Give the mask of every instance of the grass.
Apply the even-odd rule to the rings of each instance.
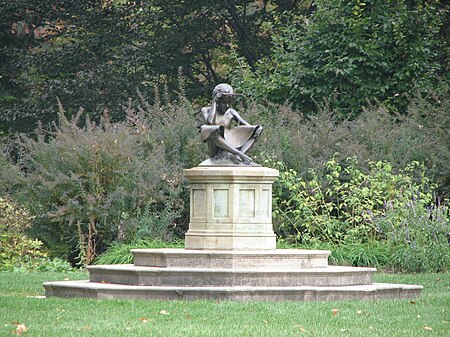
[[[450,334],[450,274],[380,274],[375,276],[376,282],[404,283],[422,284],[425,288],[421,297],[413,301],[403,300],[326,302],[262,302],[248,303],[201,301],[186,302],[180,301],[168,302],[160,301],[68,299],[35,297],[45,294],[41,285],[43,281],[70,279],[87,279],[87,274],[83,272],[61,273],[12,273],[2,272],[0,276],[0,336],[10,336],[15,333],[19,323],[27,326],[24,336],[162,336],[356,336],[445,336]]]

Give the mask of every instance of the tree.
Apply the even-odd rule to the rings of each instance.
[[[311,15],[301,16],[289,16],[290,24],[282,26],[280,35],[273,36],[273,47],[271,56],[259,63],[256,72],[243,76],[236,82],[252,94],[279,102],[289,101],[306,112],[315,112],[317,103],[326,102],[339,112],[341,118],[355,117],[368,100],[379,100],[393,110],[405,112],[409,95],[416,91],[429,92],[436,88],[439,75],[444,73],[446,65],[443,61],[443,38],[439,35],[449,8],[438,7],[435,2],[417,1],[346,1],[334,0],[332,1],[316,1],[316,9]]]
[[[45,125],[55,120],[57,108],[56,97],[64,104],[70,117],[82,105],[93,119],[97,119],[106,112],[115,120],[121,120],[124,116],[122,105],[126,104],[128,98],[136,98],[136,89],[147,92],[151,97],[155,87],[166,86],[169,93],[178,90],[180,80],[185,86],[189,98],[204,97],[214,85],[227,79],[232,65],[236,64],[235,55],[242,56],[252,68],[269,50],[271,20],[277,11],[296,7],[296,1],[280,0],[276,1],[224,0],[213,2],[204,0],[192,1],[162,1],[84,0],[76,1],[37,0],[3,2],[0,8],[2,19],[2,73],[0,93],[0,104],[5,113],[0,117],[1,129],[31,131],[40,119]]]
[[[4,64],[1,89],[2,107],[5,112],[2,116],[3,128],[11,127],[17,130],[28,131],[34,128],[38,120],[48,124],[56,119],[57,96],[73,112],[80,106],[84,106],[93,114],[109,110],[114,117],[120,118],[116,105],[129,97],[128,80],[135,81],[133,68],[126,61],[132,47],[128,42],[133,32],[127,16],[134,7],[106,5],[104,1],[86,0],[77,2],[48,0],[43,3],[39,1],[19,1],[9,4],[4,2],[2,10],[4,24],[2,34]]]

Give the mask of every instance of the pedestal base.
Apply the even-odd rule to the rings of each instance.
[[[278,175],[278,171],[270,168],[250,166],[236,166],[234,167],[198,167],[190,169],[184,171],[185,177],[190,181],[191,215],[189,229],[186,234],[185,249],[226,250],[274,250],[276,243],[276,237],[272,228],[272,183]]]
[[[417,285],[391,284],[376,284],[371,282],[375,268],[367,268],[328,266],[326,259],[330,253],[329,251],[287,250],[265,251],[200,251],[177,249],[136,249],[132,251],[135,257],[135,265],[109,265],[89,266],[90,281],[65,281],[44,283],[47,296],[70,297],[145,299],[154,300],[206,300],[265,301],[319,301],[369,299],[413,299],[420,295],[422,287]]]
[[[328,266],[327,261],[330,251],[302,250],[275,250],[275,235],[272,230],[271,205],[272,183],[279,171],[262,167],[199,167],[185,171],[185,175],[190,182],[191,204],[190,228],[186,235],[185,249],[133,249],[135,265],[115,265],[89,266],[90,281],[44,282],[46,296],[104,298],[133,298],[157,300],[185,300],[202,299],[249,301],[325,301],[329,300],[417,298],[423,287],[414,285],[375,284],[371,282],[374,268]]]

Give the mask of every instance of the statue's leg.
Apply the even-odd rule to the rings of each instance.
[[[221,149],[236,155],[240,157],[243,163],[249,165],[252,160],[251,158],[246,155],[241,151],[238,150],[233,147],[222,137],[216,137],[218,138],[214,139],[214,144]]]
[[[207,142],[210,158],[214,157],[217,153],[218,151],[218,147],[213,143],[215,142],[209,141]]]

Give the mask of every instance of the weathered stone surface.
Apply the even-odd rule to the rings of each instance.
[[[174,249],[159,249],[154,250],[135,250],[134,253],[143,264],[149,264],[155,266],[121,265],[88,266],[91,281],[73,282],[75,281],[49,282],[44,284],[47,296],[106,298],[132,298],[172,300],[216,299],[221,300],[252,301],[316,301],[358,299],[414,298],[420,295],[422,287],[411,285],[372,284],[372,278],[375,268],[365,268],[330,266],[323,266],[324,257],[329,255],[330,251],[305,251],[301,250],[287,251],[201,251]],[[286,261],[286,266],[282,262],[277,266],[277,261]],[[259,259],[262,265],[255,265]],[[222,260],[224,265],[220,266]]]
[[[104,265],[102,266],[92,266],[88,267],[91,282],[135,285],[190,287],[224,286],[277,287],[288,286],[340,286],[372,284],[372,276],[376,269],[372,268],[343,267],[331,266],[326,268],[296,269],[270,269],[260,270],[250,269],[196,268],[173,268],[139,267],[132,265]]]
[[[328,301],[361,299],[362,300],[389,299],[412,299],[420,296],[422,286],[395,284],[379,284],[348,286],[327,287],[311,286],[289,287],[178,287],[156,286],[136,286],[112,284],[92,283],[85,281],[63,281],[61,282],[45,282],[46,296],[71,297],[82,297],[102,299],[115,299],[119,298],[126,299],[167,300],[221,300],[244,301]]]
[[[161,268],[181,267],[237,269],[252,269],[256,270],[263,269],[290,269],[313,268],[326,268],[328,265],[328,258],[331,252],[326,250],[277,249],[279,250],[243,251],[194,250],[176,249],[131,249],[134,256],[134,266],[162,267]]]
[[[247,166],[237,166],[233,167],[197,167],[183,171],[190,184],[190,220],[189,229],[185,237],[185,248],[199,250],[274,250],[276,243],[276,237],[273,231],[272,220],[272,183],[278,175],[278,171],[271,168]]]

